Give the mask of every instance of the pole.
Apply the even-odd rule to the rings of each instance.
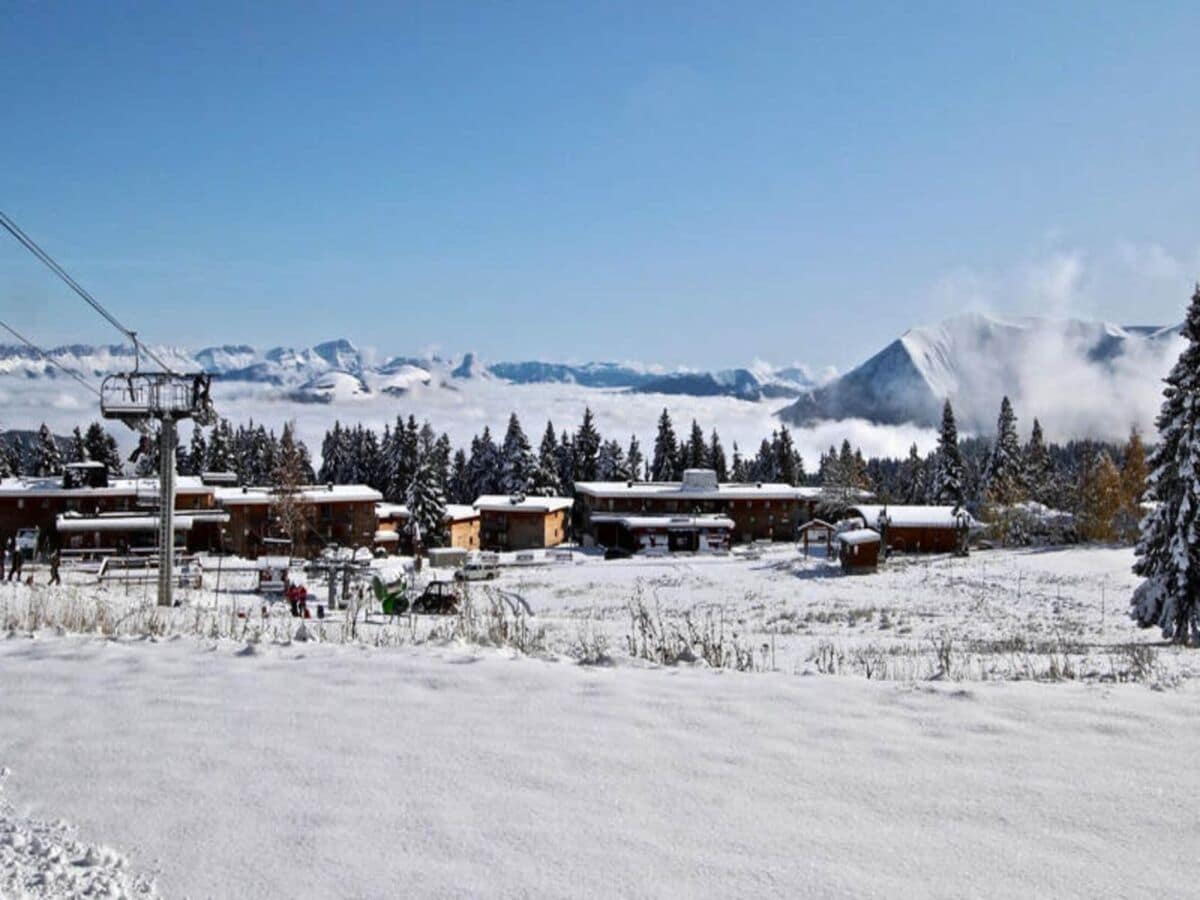
[[[174,538],[176,422],[165,416],[160,419],[159,488],[159,543],[158,606],[173,607],[173,576]]]

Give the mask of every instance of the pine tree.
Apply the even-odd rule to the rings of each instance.
[[[950,402],[947,398],[945,402],[937,453],[937,460],[932,483],[930,487],[930,499],[933,503],[960,506],[964,500],[964,466],[958,442],[956,423]]]
[[[562,486],[559,474],[559,445],[552,423],[548,421],[539,448],[537,466],[529,493],[538,496],[559,496],[562,492]]]
[[[730,471],[730,477],[733,482],[738,483],[747,483],[750,479],[750,475],[746,464],[735,441],[732,445],[732,455]]]
[[[592,481],[597,479],[597,462],[601,442],[601,438],[594,424],[594,418],[590,408],[585,408],[584,418],[574,440],[575,463],[573,481]]]
[[[232,457],[233,434],[229,421],[222,418],[214,427],[211,434],[207,453],[206,470],[211,472],[230,473],[236,471]]]
[[[512,495],[529,493],[533,487],[538,463],[533,454],[531,445],[522,428],[516,413],[511,413],[500,455],[500,485],[502,492]]]
[[[557,466],[559,482],[565,495],[573,492],[575,479],[576,465],[576,455],[573,440],[564,428],[559,442],[557,454]]]
[[[790,485],[799,485],[804,478],[803,462],[795,447],[788,428],[784,424],[779,430],[773,442],[773,448],[775,459],[775,477],[778,481]]]
[[[85,441],[83,435],[79,426],[75,426],[73,430],[70,444],[67,455],[67,461],[71,463],[78,463],[85,462],[90,460]]]
[[[462,449],[458,449],[454,454],[449,482],[449,488],[447,495],[449,502],[461,504],[472,504],[476,498],[472,494],[468,475],[467,460],[466,454]]]
[[[715,427],[712,432],[708,450],[709,465],[714,470],[718,483],[723,483],[729,481],[729,470],[725,452]]]
[[[603,481],[627,481],[630,477],[624,452],[619,443],[613,440],[603,442],[598,455],[597,468],[597,479]]]
[[[62,473],[62,457],[55,439],[46,424],[42,423],[38,432],[37,441],[33,449],[31,469],[31,474],[40,477],[56,476]]]
[[[777,477],[775,453],[770,440],[764,438],[761,443],[756,458],[750,465],[750,469],[753,479],[758,482],[768,482],[775,481]]]
[[[271,511],[272,519],[282,536],[292,541],[293,545],[302,541],[310,528],[311,504],[302,503],[299,496],[301,489],[308,479],[311,464],[307,457],[307,451],[302,442],[296,440],[294,434],[294,423],[289,422],[284,425],[278,444],[278,450],[274,455],[270,481],[273,490]]]
[[[486,425],[481,435],[473,439],[467,467],[468,476],[472,497],[501,493],[500,480],[500,452],[493,440],[489,429]]]
[[[1004,396],[997,422],[997,434],[987,460],[982,479],[985,498],[990,502],[1003,506],[1008,506],[1022,501],[1025,497],[1024,469],[1022,455],[1016,428],[1016,419],[1009,398]]]
[[[902,483],[901,499],[907,504],[920,504],[924,503],[929,490],[927,461],[920,455],[916,443],[912,443],[908,457],[905,462]]]
[[[673,426],[667,410],[664,408],[659,420],[651,466],[651,480],[658,482],[666,482],[678,480],[680,471],[679,458],[679,449]]]
[[[13,477],[19,474],[20,463],[12,446],[9,441],[0,430],[0,479]]]
[[[640,481],[643,477],[643,470],[646,464],[646,460],[642,451],[636,435],[631,435],[629,446],[626,455],[626,462],[629,473],[629,478],[634,481]]]
[[[1200,506],[1196,499],[1200,494],[1200,311],[1200,285],[1196,285],[1182,333],[1188,343],[1166,380],[1163,403],[1157,421],[1159,442],[1147,461],[1150,469],[1148,499],[1158,504],[1142,521],[1134,572],[1145,579],[1132,596],[1132,616],[1141,627],[1160,626],[1164,637],[1182,643],[1200,643]]]
[[[188,461],[188,474],[195,476],[201,476],[206,470],[208,454],[208,443],[205,438],[202,426],[194,425],[187,455]]]
[[[1046,445],[1040,422],[1035,417],[1030,439],[1024,450],[1024,470],[1028,494],[1033,501],[1049,506],[1055,505],[1059,491],[1055,488],[1057,479],[1054,462]]]
[[[94,422],[89,425],[84,434],[84,443],[89,459],[105,463],[109,477],[115,477],[120,475],[123,469],[123,462],[114,438],[104,428],[100,422]]]
[[[425,549],[443,546],[446,538],[445,500],[438,486],[438,479],[431,456],[422,459],[410,483],[406,501],[411,517],[411,521],[415,527],[414,543]]]
[[[710,467],[707,444],[703,432],[697,422],[693,419],[689,438],[680,452],[682,468],[701,469]]]

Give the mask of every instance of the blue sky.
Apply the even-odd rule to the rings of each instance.
[[[339,335],[386,352],[475,351],[490,359],[629,359],[708,367],[766,360],[848,368],[906,329],[968,308],[1102,317],[1130,323],[1177,321],[1200,268],[1200,118],[1196,113],[1200,8],[1195,4],[644,4],[146,4],[10,4],[0,28],[0,77],[5,85],[1,207],[148,340],[199,346],[213,342],[304,343]],[[0,244],[0,310],[44,343],[110,338],[101,322],[9,239]]]

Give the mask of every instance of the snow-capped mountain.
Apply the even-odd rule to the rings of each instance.
[[[993,427],[1001,397],[1007,394],[1032,414],[1053,411],[1069,419],[1070,409],[1093,409],[1103,403],[1118,413],[1136,393],[1138,402],[1154,403],[1152,393],[1179,351],[1179,327],[1125,327],[1105,322],[1032,318],[1005,319],[974,313],[955,317],[933,326],[913,328],[856,368],[822,386],[808,391],[779,414],[787,422],[801,426],[824,420],[862,419],[878,424],[938,425],[944,400],[951,399],[960,427],[974,431],[988,431]],[[1146,402],[1142,396],[1148,384],[1152,395]],[[1130,415],[1130,424],[1144,417]]]
[[[431,355],[426,357],[392,356],[380,365],[372,365],[352,341],[337,339],[302,348],[280,346],[261,350],[245,344],[210,345],[194,353],[175,347],[159,347],[154,350],[179,371],[203,370],[219,376],[223,384],[256,385],[287,399],[327,403],[338,397],[381,393],[400,396],[424,385],[451,387],[456,380],[491,379],[516,385],[569,384],[581,387],[691,397],[729,397],[751,401],[796,396],[814,385],[803,369],[791,368],[775,371],[767,367],[709,372],[676,370],[611,362],[569,364],[538,361],[483,363],[471,352],[457,360]],[[56,363],[95,377],[132,368],[135,360],[129,347],[74,345],[51,350]],[[63,372],[26,348],[0,346],[0,374],[18,374],[28,377],[59,377]],[[332,373],[346,373],[353,381],[338,378],[335,382],[323,377]]]

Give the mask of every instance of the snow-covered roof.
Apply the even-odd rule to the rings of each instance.
[[[836,530],[836,526],[819,518],[815,518],[798,527],[800,531],[804,531],[812,529],[825,529],[831,531]]]
[[[464,521],[477,518],[479,517],[479,512],[474,506],[463,504],[447,504],[445,507],[445,517],[447,521],[454,522]]]
[[[382,494],[369,486],[349,484],[350,485],[317,485],[300,487],[294,495],[298,501],[312,504],[329,503],[366,502],[377,503],[383,499]],[[274,488],[263,486],[247,487],[214,487],[216,499],[222,506],[270,504],[274,499]]]
[[[605,514],[597,514],[592,517],[593,522],[615,522],[631,530],[640,529],[690,530],[699,528],[714,529],[733,529],[735,525],[734,521],[727,517],[716,515],[672,516],[660,516]]]
[[[967,511],[961,507],[929,505],[859,505],[851,508],[851,513],[859,516],[869,525],[876,525],[882,512],[886,511],[891,527],[958,528],[964,516],[968,527],[977,524]]]
[[[20,476],[0,479],[0,496],[19,497],[69,497],[74,498],[135,496],[138,492],[139,478],[122,478],[110,479],[106,487],[81,486],[64,488],[62,476],[35,477],[31,476]],[[203,484],[198,476],[176,476],[176,494],[211,494],[214,489]],[[143,494],[148,490],[157,490],[157,479],[139,479],[143,484]]]
[[[601,499],[618,498],[651,499],[668,499],[677,498],[702,500],[717,499],[817,499],[823,490],[819,487],[795,486],[782,483],[715,483],[715,480],[702,486],[697,478],[690,483],[680,482],[600,482],[576,482],[574,488],[577,493]]]
[[[501,495],[481,495],[473,505],[476,510],[498,512],[535,512],[550,513],[571,508],[573,504],[573,499],[564,497],[516,496]]]
[[[158,517],[154,515],[117,515],[83,516],[66,514],[56,517],[56,530],[61,533],[114,532],[152,532],[158,530]],[[224,523],[229,521],[229,513],[208,511],[203,513],[177,513],[174,517],[174,528],[178,531],[190,531],[195,524],[206,522]]]
[[[406,505],[402,504],[385,502],[381,502],[375,504],[375,510],[377,519],[407,519],[411,515]]]
[[[400,534],[396,531],[380,530],[375,532],[374,539],[375,543],[399,542],[400,538]]]
[[[837,540],[845,544],[852,546],[880,542],[881,538],[879,533],[871,529],[854,529],[854,530],[843,532],[836,536]]]

